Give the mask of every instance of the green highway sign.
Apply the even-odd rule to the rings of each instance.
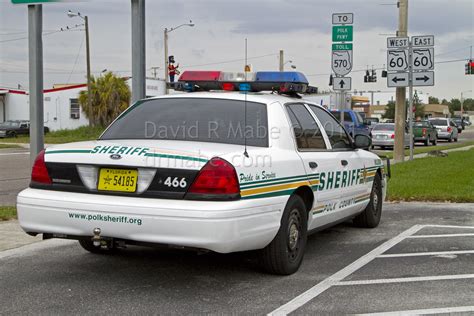
[[[333,26],[332,38],[333,42],[349,42],[353,41],[353,26],[351,25],[347,25],[343,26],[339,25],[337,26]]]
[[[332,46],[332,50],[334,51],[338,51],[345,50],[343,51],[349,50],[353,50],[353,44],[351,43],[333,43]]]

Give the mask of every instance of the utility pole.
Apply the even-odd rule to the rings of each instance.
[[[135,102],[146,97],[145,88],[146,66],[146,57],[145,52],[146,48],[145,41],[145,0],[131,0],[132,48],[132,102]]]
[[[87,72],[87,92],[88,97],[87,100],[88,104],[88,108],[91,109],[92,98],[91,97],[91,71],[90,56],[89,35],[89,31],[88,16],[84,16],[86,41],[86,64]],[[92,122],[96,119],[91,117],[90,119],[89,117],[89,125],[92,126],[94,122]],[[92,114],[95,111],[91,111]]]
[[[29,62],[29,83],[30,135],[30,162],[32,166],[37,156],[44,147],[44,113],[43,90],[43,56],[42,33],[42,4],[36,4],[34,5],[28,5],[28,40]]]
[[[168,88],[167,82],[168,82],[169,61],[168,60],[168,30],[166,27],[164,30],[164,70],[165,90],[165,94],[167,94],[169,93]]]
[[[406,102],[406,87],[397,87],[396,90],[395,121],[395,133],[394,156],[394,161],[399,162],[404,161],[404,148],[405,126]],[[408,33],[408,0],[399,0],[398,4],[399,12],[399,25],[397,33],[397,37],[406,37]]]
[[[279,52],[279,71],[284,71],[284,52],[285,51],[281,50]]]

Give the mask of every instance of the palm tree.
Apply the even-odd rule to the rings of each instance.
[[[129,106],[131,95],[130,88],[123,78],[118,77],[111,72],[107,72],[105,75],[97,77],[91,76],[91,103],[89,108],[88,99],[88,90],[81,91],[79,95],[79,102],[81,107],[93,126],[99,125],[102,126],[106,126],[112,122],[115,118]]]

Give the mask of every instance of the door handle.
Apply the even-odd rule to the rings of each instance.
[[[318,164],[315,162],[309,162],[309,167],[312,169],[314,169],[318,167]]]
[[[341,164],[344,166],[347,166],[348,165],[348,161],[346,160],[341,160]]]

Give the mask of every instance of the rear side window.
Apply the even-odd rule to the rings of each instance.
[[[320,129],[316,122],[313,118],[310,113],[303,104],[288,104],[287,108],[294,132],[298,149],[326,149],[326,145]]]
[[[310,109],[313,111],[325,130],[330,142],[333,149],[352,149],[352,144],[350,139],[345,130],[340,123],[335,120],[329,113],[322,109],[316,106],[310,105]]]
[[[245,124],[245,102],[236,100],[199,98],[171,98],[169,99],[153,99],[138,103],[130,108],[106,130],[101,139],[107,140],[120,139],[150,139],[207,142],[244,145],[244,132],[247,138],[247,146],[268,147],[268,133],[267,110],[266,105],[261,103],[247,102],[247,119]]]

